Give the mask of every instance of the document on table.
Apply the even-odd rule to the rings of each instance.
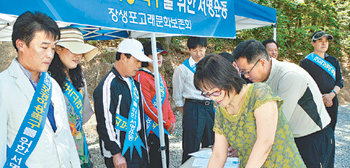
[[[192,155],[193,158],[194,156],[194,160],[192,165],[193,167],[197,167],[206,168],[209,162],[210,157],[212,153],[212,151],[209,147],[209,149],[204,149],[197,152],[195,152],[188,155]],[[228,157],[225,163],[224,168],[238,168],[239,166],[239,158],[235,157]]]

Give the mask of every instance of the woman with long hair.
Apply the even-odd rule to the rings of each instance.
[[[202,95],[208,97],[221,105],[216,109],[214,129],[215,137],[213,152],[210,159],[208,167],[224,167],[227,156],[228,148],[229,144],[238,151],[238,155],[240,159],[240,167],[244,167],[249,168],[254,167],[266,167],[270,168],[275,167],[296,167],[300,168],[305,166],[296,146],[293,137],[292,133],[284,116],[281,111],[282,99],[274,95],[268,85],[261,83],[245,84],[245,81],[239,76],[237,71],[224,57],[217,55],[208,55],[201,60],[197,65],[197,69],[194,76],[194,84],[196,88],[202,91]]]
[[[49,72],[54,79],[58,82],[65,96],[65,101],[67,106],[68,118],[71,131],[75,141],[80,160],[81,166],[83,168],[88,168],[92,167],[87,145],[86,138],[83,128],[83,124],[89,120],[93,113],[93,111],[89,99],[86,82],[82,70],[80,62],[83,57],[87,61],[91,60],[98,52],[97,48],[91,45],[84,43],[83,37],[81,31],[78,29],[70,27],[60,28],[61,38],[56,45],[54,58],[49,68]]]

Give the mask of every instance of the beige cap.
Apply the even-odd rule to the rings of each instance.
[[[83,35],[82,34],[80,30],[75,28],[64,28],[60,30],[61,36],[60,40],[55,44],[58,45],[68,49],[73,53],[76,54],[82,54],[86,61],[89,61],[99,53],[98,49],[96,47],[89,44],[84,43]]]

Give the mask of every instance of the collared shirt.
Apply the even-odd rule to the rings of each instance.
[[[188,68],[185,65],[181,64],[175,70],[173,76],[173,98],[175,102],[175,106],[178,107],[183,107],[184,105],[184,98],[186,99],[207,100],[211,100],[201,95],[201,91],[197,90],[194,85],[194,73]],[[189,63],[191,67],[192,67],[196,66],[196,62],[194,61],[192,57],[189,58]]]
[[[285,116],[288,121],[293,133],[294,137],[300,137],[305,136],[320,130],[325,127],[330,123],[330,118],[323,103],[321,92],[319,90],[316,83],[310,75],[303,69],[297,65],[292,63],[277,61],[279,60],[272,59],[272,65],[270,74],[266,82],[271,88],[273,92],[274,92],[283,99],[284,103],[282,106],[282,110]],[[317,121],[318,125],[315,121]]]
[[[37,87],[38,83],[32,80],[31,77],[31,72],[30,72],[26,69],[18,62],[17,58],[14,60],[16,60],[16,64],[17,62],[19,66],[25,75],[29,80],[34,87],[35,89]],[[41,74],[40,72],[39,79],[41,75]]]
[[[49,110],[47,116],[51,125],[51,126],[54,131],[54,133],[57,129],[55,120],[54,115],[54,108],[52,104],[53,103],[50,103]],[[32,80],[31,81],[31,76],[32,74],[18,62],[17,58],[15,59],[18,64],[20,68],[23,72],[25,75],[29,80],[33,86],[34,90],[35,90],[38,84],[38,83]],[[42,73],[40,73],[39,77],[40,79],[40,77]]]

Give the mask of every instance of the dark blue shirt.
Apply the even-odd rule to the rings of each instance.
[[[340,86],[338,87],[343,88],[343,79],[342,77],[340,65],[338,59],[334,57],[327,54],[326,53],[325,60],[327,61],[333,65],[335,67],[336,71],[336,80],[333,79],[330,74],[323,69],[319,66],[310,60],[308,59],[304,59],[300,62],[300,66],[306,70],[313,78],[317,84],[322,94],[329,93],[333,90],[335,86]]]

